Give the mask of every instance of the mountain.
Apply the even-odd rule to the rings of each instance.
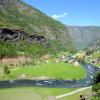
[[[91,48],[95,48],[96,50],[96,47],[100,47],[100,42],[97,41],[100,41],[100,27],[98,26],[69,26],[68,29],[69,27],[69,31],[71,36],[73,40],[73,42],[76,48],[79,49]]]
[[[4,0],[0,1],[0,27],[1,29],[5,28],[11,30],[24,30],[28,35],[32,35],[36,34],[38,36],[43,36],[51,46],[51,48],[57,52],[58,51],[62,51],[67,50],[71,51],[73,48],[73,46],[71,38],[68,31],[68,28],[60,22],[58,21],[56,21],[50,17],[43,13],[37,9],[26,4],[20,0]]]
[[[93,50],[97,51],[95,50],[100,50],[100,38],[96,40],[91,42],[90,46],[89,44],[88,47],[87,46],[86,50],[91,51],[95,51]]]

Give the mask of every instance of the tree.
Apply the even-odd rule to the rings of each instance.
[[[94,50],[87,50],[86,53],[86,55],[90,55],[94,53]]]
[[[9,65],[4,65],[3,69],[4,73],[8,75],[9,73],[10,75],[10,70],[8,66]]]
[[[96,92],[96,96],[92,99],[95,100],[100,100],[99,97],[100,99],[100,71],[98,72],[97,73],[94,77],[93,84],[93,92]]]
[[[98,71],[94,77],[94,84],[96,84],[100,83],[100,70],[99,73]]]
[[[84,57],[85,59],[86,53],[85,52],[81,52],[76,54],[76,58],[75,58],[78,62],[83,63],[84,61]]]

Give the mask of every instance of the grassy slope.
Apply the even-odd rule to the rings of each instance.
[[[69,29],[70,29],[70,33],[73,39],[73,42],[76,48],[79,49],[85,49],[85,48],[89,49],[93,49],[94,50],[98,48],[97,46],[99,46],[100,49],[100,27],[98,26],[70,26]]]
[[[46,54],[50,54],[51,56],[52,52],[54,55],[55,50],[53,53],[52,48],[48,48],[45,46],[40,44],[34,43],[30,44],[25,42],[19,42],[18,44],[9,42],[5,42],[5,43],[0,42],[0,58],[11,57],[17,56],[20,55],[21,57],[20,53],[23,52],[24,56],[30,56],[34,58],[38,58]]]
[[[55,96],[67,93],[76,90],[74,89],[60,88],[45,88],[31,87],[25,87],[23,88],[18,88],[4,89],[0,89],[0,100],[47,100],[47,97],[50,96]]]
[[[5,8],[1,9],[0,10],[0,28],[6,27],[9,28],[19,29],[23,29],[29,34],[40,34],[44,36],[45,36],[52,46],[52,48],[56,49],[57,50],[69,50],[73,49],[73,48],[70,36],[67,28],[61,23],[52,19],[53,18],[49,17],[40,11],[22,2],[20,1],[22,0],[6,0],[9,1],[5,6]],[[56,40],[56,44],[55,42]]]
[[[85,100],[91,100],[92,89],[87,89],[89,90],[85,90],[78,93],[76,93],[72,95],[58,99],[59,100],[80,100],[80,95],[83,95],[89,98]]]
[[[14,79],[23,74],[27,75],[29,78],[32,77],[30,78],[35,77],[39,77],[44,76],[52,79],[56,78],[54,79],[78,79],[86,77],[86,73],[84,69],[80,66],[75,67],[74,65],[68,64],[61,62],[59,63],[50,63],[41,65],[34,67],[22,67],[15,70],[12,70],[10,74],[10,78],[13,78]]]

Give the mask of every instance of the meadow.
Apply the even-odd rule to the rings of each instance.
[[[78,89],[73,88],[75,89],[71,88],[47,88],[31,87],[23,87],[19,88],[12,88],[4,89],[0,89],[0,100],[50,100],[46,98],[48,98],[52,96],[54,97],[60,95],[65,94],[76,90]],[[87,100],[90,100],[91,96],[91,93],[92,89],[87,89],[89,90],[84,90],[78,93],[76,93],[72,95],[58,99],[56,100],[79,100],[81,94],[82,95],[88,96],[89,99]]]
[[[73,89],[61,88],[46,88],[32,87],[23,87],[21,88],[12,88],[4,89],[0,89],[0,100],[47,100],[48,96],[54,96],[64,94],[75,90],[77,89]]]
[[[53,63],[55,62],[48,62],[50,63],[34,66],[26,66],[18,67],[14,69],[12,69],[10,74],[8,75],[8,79],[18,79],[20,76],[24,74],[25,77],[29,79],[38,78],[45,77],[43,78],[50,79],[66,79],[64,80],[71,79],[81,79],[86,77],[86,73],[84,68],[80,65],[79,66],[75,66],[72,64],[67,63],[63,62]]]

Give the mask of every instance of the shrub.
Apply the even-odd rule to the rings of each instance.
[[[4,65],[3,68],[4,73],[8,75],[9,73],[10,75],[10,70],[8,66],[9,65]]]

